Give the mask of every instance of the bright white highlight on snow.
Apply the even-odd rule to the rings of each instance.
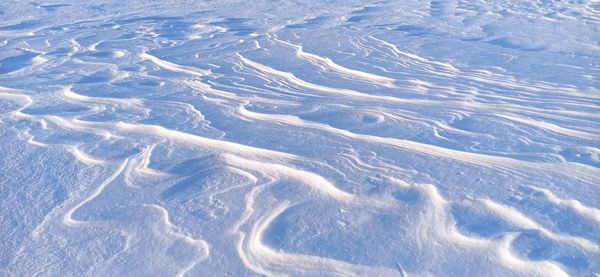
[[[0,1],[0,276],[598,276],[600,269],[600,4],[593,1],[439,1],[38,1]]]

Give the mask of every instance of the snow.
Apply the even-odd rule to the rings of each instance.
[[[8,1],[0,4],[0,276],[556,276],[599,276],[600,268],[600,4],[593,1],[460,1],[64,1]]]

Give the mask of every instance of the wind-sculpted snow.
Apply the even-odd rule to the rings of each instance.
[[[195,1],[191,3],[160,1],[90,1],[54,2],[5,1],[0,4],[0,247],[0,276],[578,276],[598,276],[600,266],[600,5],[593,1],[434,1]]]

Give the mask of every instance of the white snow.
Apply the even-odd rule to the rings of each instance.
[[[558,276],[597,276],[600,272],[600,3],[593,1],[465,1],[461,0],[399,1],[21,1],[0,1],[0,276]]]

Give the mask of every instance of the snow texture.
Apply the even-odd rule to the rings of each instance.
[[[505,0],[357,1],[32,1],[0,0],[0,276],[569,276],[600,276],[600,4],[595,1]]]

